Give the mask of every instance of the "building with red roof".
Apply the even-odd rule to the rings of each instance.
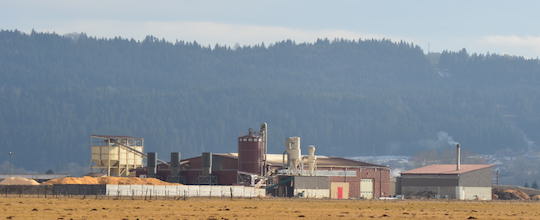
[[[492,200],[492,169],[493,165],[489,164],[461,164],[460,157],[460,148],[457,144],[457,153],[456,164],[438,164],[430,165],[406,171],[401,173],[401,177],[397,178],[397,193],[404,195],[406,197],[417,197],[440,198],[466,200]]]

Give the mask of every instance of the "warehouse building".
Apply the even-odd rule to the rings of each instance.
[[[389,193],[390,169],[385,166],[372,164],[343,158],[322,156],[317,155],[317,168],[314,177],[327,177],[313,182],[320,182],[329,181],[326,187],[329,191],[329,197],[338,199],[359,198],[371,199],[390,195]],[[237,177],[239,160],[238,162],[238,153],[217,153],[212,154],[211,171],[214,181],[212,184],[221,185],[232,185],[241,184]],[[289,193],[296,189],[288,190],[287,196],[296,196],[301,190],[305,186],[310,186],[305,178],[298,177],[279,173],[284,167],[283,158],[283,154],[267,154],[267,164],[272,175],[276,177],[273,182],[275,184],[279,183],[287,176],[297,180],[292,182],[302,185],[297,189],[295,195]],[[201,180],[204,175],[203,170],[203,157],[199,156],[182,160],[182,166],[180,174],[185,184],[204,184]],[[311,177],[304,170],[302,177]],[[314,184],[320,188],[326,184]],[[315,186],[310,189],[317,189]]]
[[[457,151],[456,164],[438,164],[426,166],[407,171],[401,173],[401,177],[397,181],[398,194],[402,194],[406,197],[416,197],[439,198],[466,200],[492,200],[492,169],[493,165],[487,164],[461,164],[460,157],[460,147],[458,143],[456,147]]]
[[[402,172],[399,184],[401,185],[401,193],[407,197],[416,196],[425,197],[442,198],[466,200],[491,200],[492,192],[492,165],[476,164],[462,164],[460,170],[456,170],[454,164],[437,164]]]

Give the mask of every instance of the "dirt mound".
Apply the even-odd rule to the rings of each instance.
[[[531,199],[529,195],[519,190],[515,189],[506,189],[502,190],[496,189],[494,190],[494,194],[495,194],[497,199],[504,200],[529,200]]]
[[[40,185],[39,183],[32,179],[25,178],[21,177],[8,177],[0,182],[0,185]]]
[[[508,189],[503,191],[504,192],[511,193],[515,195],[521,199],[522,200],[529,200],[530,198],[531,197],[527,194],[519,190]]]
[[[83,177],[68,177],[53,179],[48,181],[42,184],[102,184],[125,185],[179,185],[176,183],[170,183],[162,181],[158,179],[152,178],[125,177],[95,177],[85,176]]]
[[[53,179],[45,182],[42,184],[99,184],[97,178],[86,176],[82,177],[66,177]]]

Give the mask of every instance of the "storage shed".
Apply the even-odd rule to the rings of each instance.
[[[405,195],[405,197],[420,197],[441,198],[465,200],[492,200],[492,165],[488,164],[461,164],[458,171],[455,164],[436,164],[422,167],[401,173],[401,177],[397,180],[398,188],[398,193]]]
[[[292,197],[315,198],[330,198],[330,184],[329,177],[323,176],[278,176],[277,178],[279,182],[275,184],[275,188],[271,186],[268,188],[273,188],[275,189],[273,193],[274,196],[283,197]]]

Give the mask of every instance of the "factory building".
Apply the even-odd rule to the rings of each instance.
[[[290,137],[285,140],[284,152],[280,154],[268,154],[267,149],[267,141],[268,129],[267,124],[263,122],[258,133],[250,129],[246,135],[238,137],[237,141],[238,153],[220,153],[204,152],[199,156],[180,160],[179,152],[171,153],[171,162],[157,161],[157,153],[147,153],[147,166],[135,169],[136,176],[142,176],[153,177],[172,182],[194,185],[240,185],[264,188],[272,195],[289,197],[298,196],[317,198],[329,198],[342,199],[357,198],[372,199],[390,195],[390,171],[389,167],[337,157],[315,155],[316,147],[311,145],[307,147],[307,156],[301,153],[300,137]]]
[[[378,165],[342,158],[317,155],[317,168],[313,176],[316,177],[325,177],[328,182],[326,187],[329,191],[328,197],[339,199],[358,198],[372,199],[390,195],[389,190],[390,174],[390,170],[387,166]],[[238,169],[240,163],[239,158],[237,153],[214,153],[212,156],[212,169],[211,173],[215,180],[214,184],[223,185],[232,185],[243,184],[241,179],[237,178],[237,174],[243,172]],[[204,184],[198,180],[203,170],[202,156],[182,160],[182,166],[180,174],[185,184]],[[274,176],[268,185],[277,184],[285,178],[311,177],[306,170],[302,171],[303,175],[288,175],[284,172],[280,173],[284,166],[282,154],[267,154],[267,163],[270,173]],[[284,194],[280,194],[277,196],[295,196],[298,194],[291,193],[296,190],[292,188]],[[308,180],[303,179],[301,184],[306,185]],[[322,182],[319,179],[313,182]],[[303,161],[308,161],[304,156]],[[299,189],[308,189],[306,188],[296,188]],[[252,184],[256,185],[257,181]]]
[[[440,198],[466,200],[492,200],[492,169],[493,165],[487,164],[461,164],[460,157],[460,147],[458,143],[456,147],[456,164],[438,164],[426,166],[403,172],[397,181],[397,193],[410,197],[417,197]]]

